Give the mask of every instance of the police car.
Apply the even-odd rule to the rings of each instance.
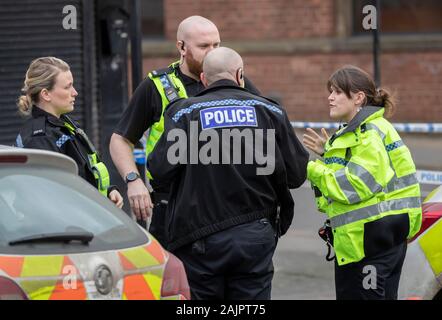
[[[0,300],[9,299],[47,299],[51,300],[116,299],[190,299],[190,294],[186,275],[181,261],[161,247],[159,243],[145,230],[140,227],[129,217],[95,189],[77,175],[77,166],[73,160],[61,154],[46,151],[5,147],[0,147]]]
[[[403,267],[399,287],[399,299],[406,299],[426,300],[431,299],[438,300],[442,300],[442,218],[442,186],[439,186],[426,197],[422,204],[423,213],[422,226],[420,231],[416,237],[409,243],[406,256]]]

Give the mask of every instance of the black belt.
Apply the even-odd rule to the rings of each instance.
[[[153,191],[151,194],[151,197],[154,205],[160,205],[162,204],[167,205],[169,198],[169,193],[165,193],[157,192]]]

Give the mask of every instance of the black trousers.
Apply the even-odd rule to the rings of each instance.
[[[167,204],[158,202],[154,204],[151,222],[149,227],[149,231],[159,242],[164,248],[167,246],[167,239],[165,231],[165,227],[166,221],[165,222]]]
[[[407,243],[405,242],[388,250],[373,256],[365,258],[358,262],[342,266],[338,266],[335,260],[335,276],[336,300],[396,300],[401,272],[407,248]]]
[[[199,300],[207,300],[211,299],[222,300],[268,300],[271,296],[271,283],[274,271],[272,259],[276,246],[275,233],[268,219],[262,219],[239,225],[214,234],[178,249],[174,253],[184,264],[190,286],[192,299]]]

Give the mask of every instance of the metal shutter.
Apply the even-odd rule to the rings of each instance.
[[[18,131],[24,120],[18,115],[16,101],[21,93],[26,70],[33,59],[42,56],[55,56],[64,60],[70,65],[74,78],[74,86],[79,93],[72,116],[88,131],[92,128],[93,115],[96,114],[96,86],[94,38],[95,33],[93,28],[94,24],[93,1],[83,0],[1,0],[0,7],[0,144],[10,145],[14,143]],[[77,10],[77,30],[65,30],[62,24],[64,16],[63,9],[67,5],[74,5]],[[97,137],[95,132],[89,132],[95,141]],[[98,133],[98,127],[93,129]]]

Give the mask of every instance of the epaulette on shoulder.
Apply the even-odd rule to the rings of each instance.
[[[32,136],[42,136],[46,134],[46,121],[45,117],[40,117],[36,119],[35,119],[32,124]]]
[[[154,77],[159,77],[166,74],[170,74],[174,72],[174,70],[172,66],[168,66],[170,67],[154,70],[151,73],[153,78]]]
[[[281,106],[279,102],[268,97],[262,96],[258,96],[268,101],[273,104],[274,104],[279,107]]]
[[[66,124],[66,122],[75,128],[80,128],[80,126],[78,122],[78,121],[75,120],[71,117],[65,114],[60,117],[61,121],[62,119]]]
[[[178,98],[174,100],[167,105],[165,110],[167,110],[171,109],[171,107],[176,105],[177,102],[184,100],[186,100],[186,98],[180,98],[182,97]]]

